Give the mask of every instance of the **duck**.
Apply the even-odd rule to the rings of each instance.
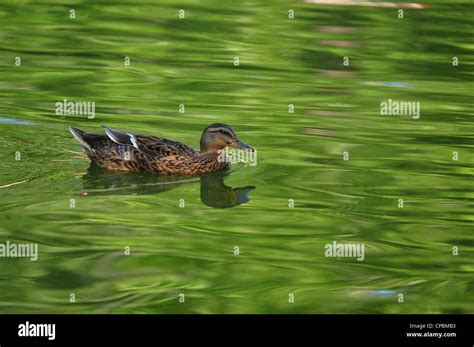
[[[70,127],[69,129],[74,138],[84,147],[87,157],[98,166],[109,171],[121,171],[155,173],[166,175],[193,176],[223,171],[229,168],[230,164],[222,154],[224,148],[229,147],[243,150],[256,151],[252,147],[242,142],[229,125],[222,123],[213,123],[206,127],[202,133],[200,140],[200,147],[199,151],[181,142],[157,136],[141,135],[118,131],[105,126],[105,134],[88,133],[75,127]]]

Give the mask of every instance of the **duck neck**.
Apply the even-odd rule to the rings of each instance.
[[[214,150],[209,151],[201,152],[200,157],[201,160],[217,161],[219,157],[219,152]]]
[[[200,154],[199,159],[200,162],[209,164],[210,163],[215,164],[219,164],[219,167],[227,167],[228,165],[224,151],[220,151],[214,150],[215,151],[211,151],[205,152]]]

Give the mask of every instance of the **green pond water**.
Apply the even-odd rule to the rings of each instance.
[[[165,1],[103,2],[69,1],[14,1],[0,3],[0,243],[38,243],[38,259],[0,257],[0,313],[474,313],[473,144],[473,4],[469,1],[428,1],[422,9],[405,8],[401,19],[397,7],[334,5],[299,2]],[[258,150],[257,166],[238,164],[227,173],[178,180],[154,175],[109,173],[92,166],[80,153],[84,151],[67,130],[70,125],[92,132],[102,132],[101,124],[136,133],[160,135],[197,147],[202,130],[214,121],[228,123],[244,141]],[[95,117],[55,114],[55,104],[64,100],[95,102]],[[407,115],[380,115],[382,101],[420,102],[420,118]],[[364,244],[364,259],[325,257],[326,244]]]

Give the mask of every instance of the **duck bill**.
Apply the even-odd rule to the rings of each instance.
[[[236,148],[244,150],[255,151],[255,149],[250,146],[239,140],[236,146]]]

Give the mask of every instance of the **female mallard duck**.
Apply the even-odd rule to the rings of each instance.
[[[222,159],[221,150],[226,147],[231,147],[249,150],[254,150],[242,142],[228,125],[221,123],[210,124],[203,132],[200,141],[200,152],[182,143],[157,136],[134,135],[129,133],[122,133],[106,127],[105,135],[86,133],[79,129],[70,127],[71,134],[83,145],[90,160],[106,170],[145,172],[191,176],[215,172],[226,169],[229,165],[227,161]]]

